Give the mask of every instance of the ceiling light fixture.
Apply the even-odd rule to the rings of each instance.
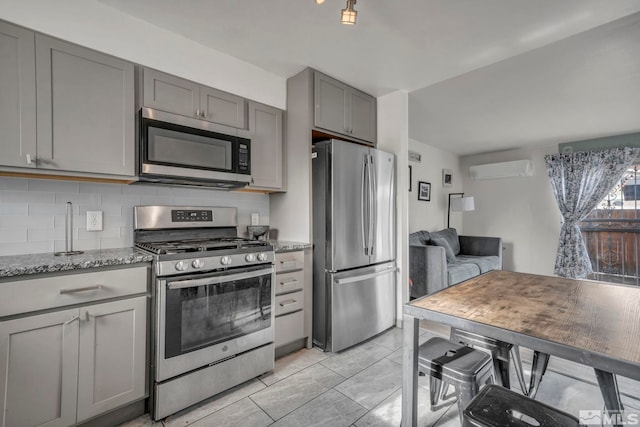
[[[356,22],[357,11],[353,8],[357,0],[346,0],[346,8],[341,10],[341,24],[354,25]]]
[[[315,3],[318,4],[323,4],[325,0],[315,0]]]

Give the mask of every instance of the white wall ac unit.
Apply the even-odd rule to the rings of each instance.
[[[532,162],[529,160],[519,160],[513,161],[496,163],[473,166],[470,167],[470,175],[473,180],[483,180],[513,177],[528,176],[532,176],[533,174]]]

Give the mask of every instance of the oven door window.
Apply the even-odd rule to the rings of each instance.
[[[230,280],[218,283],[188,287],[177,287],[171,290],[172,282],[167,282],[166,299],[165,342],[165,358],[169,358],[210,346],[234,338],[249,334],[271,326],[271,298],[272,274],[256,272],[255,276],[236,280],[231,279],[238,274],[229,274]],[[198,283],[202,283],[202,278],[198,277]],[[221,276],[215,276],[216,282]]]
[[[233,172],[234,137],[227,137],[223,135],[217,136],[213,133],[208,133],[204,135],[148,125],[146,129],[146,161],[150,163],[229,172]]]

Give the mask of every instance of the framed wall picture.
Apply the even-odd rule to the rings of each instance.
[[[448,169],[443,169],[442,172],[443,187],[451,187],[452,185],[452,171]]]
[[[418,181],[418,185],[419,183],[418,190],[418,200],[425,201],[430,201],[431,189],[431,184],[427,182]]]

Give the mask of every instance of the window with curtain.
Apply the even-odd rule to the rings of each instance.
[[[579,224],[594,272],[587,277],[593,279],[627,284],[640,285],[640,264],[640,163],[636,163],[627,169],[622,177],[609,192],[588,215]]]
[[[557,276],[573,278],[586,278],[594,272],[580,226],[581,222],[597,207],[599,203],[624,176],[626,171],[634,162],[640,149],[626,147],[605,150],[555,154],[545,156],[545,163],[553,192],[562,218],[554,271]]]

